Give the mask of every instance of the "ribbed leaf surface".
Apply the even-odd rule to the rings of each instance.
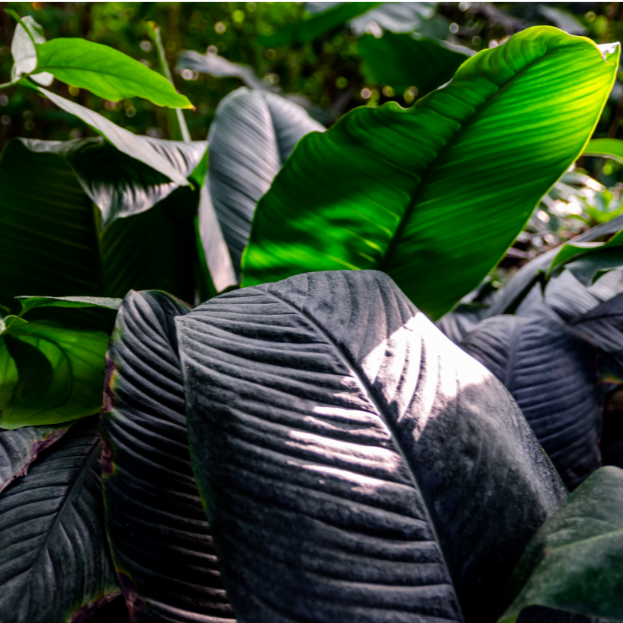
[[[514,397],[537,437],[569,489],[574,489],[591,473],[601,465],[598,440],[602,425],[601,410],[597,393],[597,351],[591,344],[561,324],[545,318],[527,318],[503,315],[485,320],[463,338],[461,347],[490,370],[506,387]]]
[[[315,273],[222,295],[177,318],[194,471],[207,508],[226,588],[240,623],[335,622],[349,623],[471,621],[494,622],[504,608],[500,593],[529,538],[564,496],[563,488],[515,403],[494,377],[444,337],[383,273],[364,271]]]
[[[591,134],[612,85],[618,60],[618,47],[612,53],[597,48],[590,40],[570,36],[551,27],[537,27],[518,33],[501,46],[481,52],[463,63],[451,83],[406,110],[392,102],[376,109],[366,107],[353,110],[326,133],[307,136],[277,176],[269,192],[260,200],[243,266],[243,285],[277,281],[294,274],[318,270],[379,268],[393,277],[409,298],[430,315],[438,317],[480,283],[521,230],[538,201],[581,152]]]
[[[275,176],[298,142],[306,134],[313,131],[322,132],[325,128],[311,118],[301,107],[277,95],[240,88],[223,99],[219,105],[208,138],[210,146],[210,165],[208,175],[212,199],[237,272],[239,272],[242,253],[247,243],[257,201],[267,192]]]
[[[163,292],[134,293],[127,296],[119,312],[109,352],[108,375],[102,419],[102,434],[104,441],[103,483],[108,532],[116,569],[134,622],[191,622],[212,623],[233,618],[218,572],[209,528],[190,467],[182,382],[173,317],[188,313],[188,308]]]
[[[30,426],[15,430],[0,430],[0,492],[14,480],[27,474],[29,467],[40,453],[62,437],[69,428],[69,424],[52,426]]]
[[[12,484],[0,496],[0,610],[2,623],[66,623],[82,621],[81,612],[90,611],[112,599],[119,591],[115,579],[104,532],[100,477],[101,446],[96,421],[79,422],[32,467],[27,476]]]

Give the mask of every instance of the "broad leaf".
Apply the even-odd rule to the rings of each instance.
[[[553,7],[546,4],[538,4],[538,12],[551,22],[557,27],[567,32],[572,35],[586,35],[586,29],[580,20],[574,15],[565,10]]]
[[[15,479],[26,475],[30,466],[41,452],[63,437],[69,428],[70,423],[53,426],[31,426],[22,428],[18,430],[0,430],[0,492],[4,489]]]
[[[237,272],[240,270],[240,259],[247,242],[257,201],[268,191],[275,176],[288,158],[299,140],[308,132],[324,132],[324,127],[310,118],[301,107],[277,95],[240,88],[229,95],[220,102],[208,138],[210,146],[210,164],[208,175],[211,197]]]
[[[30,16],[26,16],[16,25],[11,46],[11,51],[14,61],[14,65],[12,69],[12,80],[18,80],[23,74],[28,74],[35,70],[37,63],[35,44],[45,43],[42,27]],[[54,75],[47,73],[40,73],[32,78],[39,84],[43,86],[49,86],[53,83]]]
[[[36,45],[37,63],[37,72],[48,72],[61,81],[90,91],[99,97],[116,102],[122,99],[137,97],[144,98],[159,106],[175,108],[194,108],[185,96],[177,93],[173,85],[163,76],[114,48],[78,38],[57,38],[48,42]]]
[[[529,539],[565,496],[561,483],[510,395],[491,374],[448,340],[417,310],[386,275],[369,270],[304,274],[281,282],[223,294],[177,319],[193,467],[207,511],[226,588],[239,623],[279,621],[333,622],[494,621],[508,604],[502,601],[502,590]]]
[[[464,337],[460,344],[463,349],[490,370],[511,393],[541,444],[569,489],[574,489],[591,473],[601,466],[598,439],[602,426],[601,408],[597,391],[596,350],[591,344],[560,323],[544,318],[531,318],[503,315],[483,321]]]
[[[0,551],[0,607],[3,623],[67,623],[84,620],[84,615],[111,600],[118,592],[104,532],[100,477],[100,460],[101,446],[96,422],[84,422],[76,425],[31,467],[27,476],[13,483],[0,495],[0,541],[4,544]]]
[[[527,606],[537,604],[571,612],[604,618],[610,621],[623,621],[623,507],[623,470],[613,467],[604,467],[594,474],[565,500],[554,516],[545,523],[532,540],[521,560],[514,575],[510,590],[515,599],[499,623],[515,623],[521,610]]]
[[[373,8],[364,14],[351,20],[350,26],[355,35],[361,35],[367,32],[389,31],[395,33],[410,33],[417,30],[421,30],[424,23],[434,17],[435,13],[436,2],[389,2]],[[401,63],[406,62],[403,57]],[[409,59],[408,63],[413,62]]]
[[[258,37],[258,44],[264,46],[279,46],[297,43],[304,43],[315,39],[324,33],[367,11],[382,3],[372,2],[343,2],[333,4],[325,11],[309,13],[299,20],[286,24],[270,35],[263,34]]]
[[[436,323],[436,325],[444,335],[456,344],[458,344],[468,332],[472,330],[487,314],[488,308],[483,306],[460,303],[454,310],[443,315]]]
[[[304,137],[275,180],[270,190],[259,202],[243,264],[243,286],[269,282],[312,270],[379,268],[389,274],[415,303],[434,318],[442,315],[465,294],[474,289],[500,258],[529,218],[541,197],[582,151],[594,127],[612,85],[618,61],[619,46],[600,49],[590,40],[570,36],[550,27],[536,27],[518,33],[501,46],[480,53],[464,62],[449,85],[434,92],[406,111],[393,102],[376,109],[366,107],[353,110],[327,132]]]
[[[72,296],[64,297],[18,296],[17,298],[20,302],[22,306],[22,313],[25,313],[33,309],[45,307],[84,308],[97,307],[118,310],[122,303],[121,299],[97,297],[88,297]]]
[[[252,67],[229,61],[223,57],[209,52],[203,55],[194,51],[183,50],[178,57],[177,69],[189,69],[216,77],[232,77],[239,78],[248,87],[252,89],[265,90],[276,90],[273,88],[269,88],[255,73]]]
[[[144,621],[181,622],[233,619],[216,563],[210,532],[191,471],[187,436],[183,387],[173,318],[190,310],[165,292],[129,293],[119,313],[108,356],[108,373],[101,427],[104,442],[103,483],[108,532],[115,564],[129,609],[136,623]]]
[[[85,417],[99,411],[104,377],[104,359],[109,337],[105,332],[73,329],[42,321],[14,324],[3,336],[19,375],[10,399],[4,404],[0,416],[0,426],[8,430],[30,425],[56,424]]]
[[[419,95],[424,95],[448,82],[458,68],[473,52],[469,49],[449,44],[445,42],[416,35],[386,33],[380,38],[370,35],[364,35],[359,42],[358,47],[362,60],[361,70],[367,82],[388,85],[400,93],[412,86],[416,86]]]
[[[582,155],[589,156],[599,156],[613,159],[623,165],[623,141],[616,139],[592,139],[587,145]]]

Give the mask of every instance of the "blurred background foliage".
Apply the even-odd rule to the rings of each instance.
[[[71,3],[7,2],[0,6],[35,18],[43,27],[46,38],[81,37],[113,47],[159,71],[157,51],[149,35],[149,22],[159,26],[176,87],[194,103],[195,111],[183,111],[193,140],[204,140],[217,106],[224,96],[243,84],[237,77],[219,78],[176,65],[183,50],[206,53],[249,66],[264,86],[300,102],[314,118],[328,126],[355,106],[377,106],[391,100],[408,107],[426,92],[422,85],[407,83],[409,72],[424,62],[410,57],[406,51],[396,52],[395,68],[405,75],[390,77],[400,90],[384,83],[372,66],[381,49],[369,46],[370,39],[383,36],[388,45],[393,34],[370,19],[357,23],[346,19],[304,42],[302,25],[307,18],[340,3],[275,3],[271,2],[173,3],[135,2]],[[623,40],[623,11],[619,3],[486,3],[420,3],[428,19],[413,22],[411,30],[472,52],[502,44],[510,35],[531,25],[550,24],[601,43]],[[500,266],[502,279],[524,262],[593,225],[623,212],[623,166],[614,161],[584,157],[545,199]],[[15,88],[0,92],[0,149],[13,137],[65,140],[94,135],[86,125],[26,88]],[[167,111],[139,98],[113,103],[56,81],[51,89],[94,110],[132,132],[168,139]],[[621,71],[594,136],[623,138],[623,76]],[[12,63],[10,48],[15,22],[2,10],[0,14],[0,82],[8,81]]]

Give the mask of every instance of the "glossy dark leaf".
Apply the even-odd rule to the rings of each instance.
[[[528,318],[506,315],[502,315],[483,321],[462,339],[461,347],[491,371],[505,386],[513,396],[541,444],[569,489],[574,489],[591,473],[601,466],[598,439],[602,426],[601,409],[597,392],[597,352],[591,344],[561,324],[545,318]]]
[[[98,297],[86,297],[72,296],[64,297],[18,296],[17,298],[20,302],[22,306],[22,312],[25,313],[33,309],[48,307],[77,308],[85,308],[96,307],[117,310],[121,307],[122,299]]]
[[[415,303],[436,319],[481,282],[519,233],[542,196],[580,154],[595,125],[614,79],[619,47],[598,49],[590,40],[571,36],[550,27],[535,27],[515,34],[502,46],[480,52],[462,64],[452,81],[406,110],[392,102],[378,108],[362,107],[348,113],[325,134],[312,133],[302,140],[258,205],[243,262],[243,286],[255,285],[314,270],[355,269],[380,269],[389,274]]]
[[[395,33],[409,33],[422,30],[426,22],[435,16],[436,2],[388,2],[372,8],[362,15],[351,20],[350,26],[355,35],[361,35],[367,32],[389,31]],[[400,63],[404,64],[404,57]]]
[[[3,623],[66,623],[83,621],[82,613],[90,612],[111,600],[119,592],[108,551],[104,529],[100,477],[100,463],[101,445],[96,420],[78,423],[30,468],[28,475],[12,483],[0,496],[0,592],[0,609]]]
[[[373,271],[311,273],[218,296],[177,320],[193,466],[208,512],[226,588],[239,622],[299,621],[320,622],[495,621],[506,606],[501,593],[527,541],[565,495],[563,487],[510,395],[492,375],[443,336],[386,275]]]
[[[443,334],[456,344],[460,343],[464,336],[476,326],[486,315],[488,309],[484,306],[465,304],[460,304],[452,311],[445,314],[436,322],[436,326],[440,329]]]
[[[623,268],[623,247],[618,247],[595,252],[571,262],[566,266],[566,270],[570,271],[584,286],[589,287],[604,274],[610,270]]]
[[[510,592],[515,599],[499,623],[514,623],[522,608],[534,604],[587,615],[601,617],[610,621],[623,621],[623,490],[623,470],[615,467],[604,467],[594,474],[563,502],[560,508],[541,528],[529,544],[514,574]]]
[[[456,46],[438,40],[410,34],[394,34],[390,32],[379,38],[372,35],[364,35],[357,45],[362,59],[361,71],[367,83],[389,85],[400,94],[410,87],[415,85],[420,96],[424,95],[448,82],[462,63],[473,54],[469,49]]]
[[[101,427],[104,442],[103,485],[108,531],[115,565],[132,619],[135,623],[160,621],[164,623],[199,621],[210,623],[233,618],[220,578],[209,528],[190,467],[183,389],[173,316],[188,314],[188,308],[164,292],[129,293],[119,313],[108,356],[108,373]]]
[[[62,437],[69,430],[70,423],[52,426],[30,426],[15,430],[0,430],[0,492],[5,488],[15,479],[26,475],[30,466],[40,453]]]
[[[208,138],[210,146],[210,165],[208,175],[211,198],[228,245],[236,272],[240,271],[240,260],[248,239],[256,203],[269,189],[274,178],[300,139],[310,132],[322,132],[325,128],[315,121],[299,106],[277,95],[240,88],[229,95],[220,102]]]

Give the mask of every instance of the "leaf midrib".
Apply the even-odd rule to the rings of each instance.
[[[343,364],[351,373],[362,391],[384,423],[391,435],[392,443],[397,450],[403,461],[417,491],[421,497],[428,522],[447,573],[448,578],[456,599],[456,604],[462,619],[465,620],[459,599],[459,595],[451,573],[451,568],[447,561],[437,529],[423,494],[416,472],[399,442],[399,437],[394,427],[385,414],[374,394],[371,385],[365,376],[359,373],[356,365],[329,332],[324,329],[311,315],[300,309],[285,299],[273,292],[264,289],[265,293],[291,309],[309,323],[331,345]]]

